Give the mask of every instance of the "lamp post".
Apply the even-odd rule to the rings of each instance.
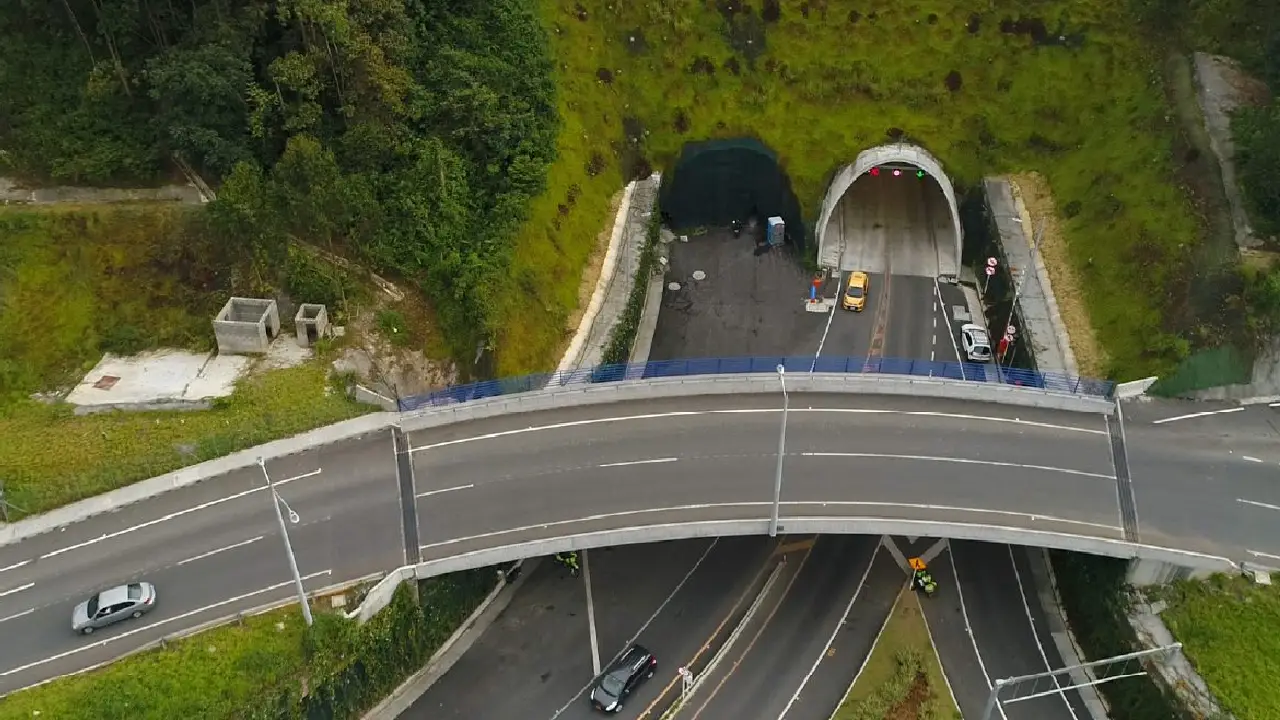
[[[293,579],[305,622],[309,628],[313,623],[313,619],[288,532],[281,509],[281,505],[288,509],[290,522],[296,524],[300,518],[276,491],[272,480],[265,466],[265,460],[259,456],[258,463],[266,481],[272,500],[272,505],[275,511]]]
[[[783,463],[785,452],[785,445],[789,404],[789,398],[785,385],[785,367],[780,363],[776,368],[784,400],[777,458],[773,500],[769,532],[769,537],[776,537],[779,523],[780,498],[783,478]]]

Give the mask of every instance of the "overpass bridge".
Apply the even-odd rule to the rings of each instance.
[[[418,561],[387,578],[426,577],[561,551],[689,538],[768,533],[776,511],[778,532],[919,535],[1048,547],[1132,559],[1134,581],[1156,582],[1193,572],[1232,571],[1258,558],[1257,548],[1280,548],[1280,531],[1235,500],[1268,492],[1270,468],[1221,453],[1212,440],[1164,442],[1156,431],[1125,434],[1111,383],[1022,371],[1022,385],[958,380],[959,370],[940,363],[872,364],[861,358],[737,358],[621,366],[459,387],[405,401],[400,426],[408,435],[419,525]],[[783,417],[786,421],[781,493],[773,495]],[[887,368],[911,370],[911,374],[876,372]]]

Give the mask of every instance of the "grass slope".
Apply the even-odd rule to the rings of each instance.
[[[891,615],[866,664],[831,720],[960,720],[961,716],[950,696],[916,593],[905,589],[900,595]]]
[[[1280,632],[1280,588],[1259,586],[1244,577],[1216,576],[1208,581],[1176,583],[1164,591],[1169,604],[1162,617],[1223,708],[1240,720],[1268,720],[1280,717]]]
[[[1053,0],[1037,3],[1033,14],[1014,0],[996,0],[983,6],[940,0],[807,0],[803,2],[674,0],[662,1],[538,0],[557,60],[558,103],[564,122],[546,193],[535,202],[517,243],[511,285],[529,292],[505,294],[498,372],[511,374],[549,368],[564,341],[563,321],[574,304],[577,278],[605,217],[608,197],[622,183],[623,159],[643,154],[656,168],[669,164],[685,142],[712,137],[756,135],[777,151],[809,218],[815,217],[830,174],[862,150],[900,137],[921,144],[937,155],[956,182],[971,186],[987,173],[1034,169],[1046,176],[1063,217],[1062,228],[1075,268],[1089,289],[1089,313],[1111,360],[1108,370],[1122,379],[1164,370],[1182,349],[1165,320],[1168,301],[1191,279],[1184,276],[1188,249],[1197,244],[1198,226],[1182,189],[1172,182],[1171,145],[1177,121],[1169,112],[1161,88],[1160,58],[1138,38],[1122,2]]]

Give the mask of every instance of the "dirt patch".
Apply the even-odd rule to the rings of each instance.
[[[906,696],[885,715],[885,720],[922,720],[925,716],[925,712],[931,693],[927,674],[921,670],[916,676]]]
[[[578,292],[578,299],[576,307],[569,315],[566,325],[571,337],[577,330],[588,307],[602,273],[604,259],[607,252],[613,229],[623,199],[624,191],[620,190],[611,197],[608,224],[598,233],[594,249],[584,269]]]
[[[1084,286],[1072,264],[1069,249],[1061,229],[1047,182],[1039,173],[1014,174],[1008,178],[1015,196],[1021,198],[1025,208],[1037,223],[1046,222],[1040,248],[1060,314],[1065,325],[1079,374],[1088,377],[1104,377],[1109,361],[1097,338],[1086,307]]]

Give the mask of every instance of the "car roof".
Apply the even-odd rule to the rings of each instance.
[[[128,593],[128,585],[121,585],[102,591],[98,597],[99,606],[109,606],[125,602],[129,600]]]
[[[967,323],[962,326],[962,330],[967,331],[978,337],[986,337],[987,333],[985,329],[973,323]]]

